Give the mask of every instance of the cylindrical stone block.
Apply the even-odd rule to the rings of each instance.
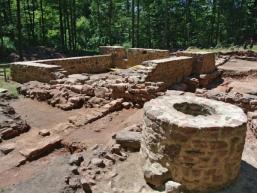
[[[231,183],[239,175],[241,158],[245,140],[247,118],[242,109],[233,105],[221,102],[203,98],[191,96],[175,96],[174,95],[160,97],[145,104],[144,109],[144,125],[141,152],[147,164],[157,163],[168,170],[169,179],[179,183],[188,191],[204,192],[221,188]]]

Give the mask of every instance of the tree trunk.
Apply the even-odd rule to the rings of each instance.
[[[168,0],[165,0],[165,35],[166,49],[169,49],[170,45],[168,44],[170,44],[169,41],[169,17],[168,12],[169,14],[168,9]]]
[[[140,31],[140,2],[141,1],[137,0],[137,33],[136,37],[137,41],[137,47],[141,47],[139,45],[139,37],[140,33],[139,35]]]
[[[132,9],[131,7],[132,11],[132,47],[135,47],[135,5],[134,1],[136,0],[132,0]]]
[[[60,0],[58,1],[59,3],[59,15],[60,29],[61,45],[62,51],[65,51],[65,47],[64,43],[65,41],[64,36],[64,32],[63,17],[63,11],[62,2],[64,1]]]
[[[113,10],[113,4],[112,0],[109,0],[109,44],[112,45],[112,24]]]
[[[22,33],[21,29],[22,31],[21,16],[21,11],[20,4],[20,0],[16,0],[17,10],[17,24],[18,40],[18,48],[20,59],[21,60],[23,60],[22,45]]]
[[[45,31],[45,24],[44,13],[43,0],[40,0],[40,6],[41,20],[41,40],[44,45],[46,40]]]

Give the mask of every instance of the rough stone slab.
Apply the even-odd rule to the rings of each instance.
[[[9,90],[3,88],[0,88],[0,93],[5,93]]]
[[[139,150],[141,145],[141,134],[140,132],[130,131],[126,129],[124,129],[116,134],[116,143],[120,144],[121,146],[122,147],[128,149]]]
[[[37,158],[47,153],[48,153],[61,145],[61,141],[62,139],[58,136],[54,136],[52,137],[44,138],[44,139],[37,144],[36,143],[33,147],[22,149],[24,150],[20,150],[20,154],[24,156],[28,160],[32,160]]]
[[[0,145],[0,151],[5,154],[7,154],[14,150],[16,146],[15,143],[7,143]]]

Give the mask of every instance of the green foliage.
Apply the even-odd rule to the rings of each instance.
[[[74,55],[81,53],[87,50],[97,50],[98,46],[103,45],[123,45],[127,48],[134,46],[135,47],[163,48],[168,49],[178,49],[193,46],[202,48],[217,47],[230,47],[236,45],[242,45],[252,37],[257,41],[257,0],[228,0],[224,1],[220,0],[214,0],[210,1],[202,0],[109,0],[85,0],[81,1],[77,0],[60,0],[56,1],[46,0],[20,0],[20,12],[21,18],[18,17],[17,0],[0,0],[0,51],[6,52],[18,49],[19,45],[22,48],[29,47],[33,45],[44,45],[57,48]],[[18,22],[20,18],[21,27],[18,29]],[[18,32],[21,32],[21,38],[18,38]]]
[[[12,95],[16,97],[18,96],[17,88],[19,85],[18,83],[10,81],[6,82],[5,82],[3,77],[0,77],[0,88],[2,88],[7,89],[10,93]],[[7,69],[7,77],[10,77],[10,69]],[[1,190],[3,193],[3,188],[2,191],[0,188],[0,193],[1,193]]]

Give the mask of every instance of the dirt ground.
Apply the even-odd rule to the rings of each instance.
[[[48,184],[50,180],[53,187],[56,182],[49,179],[54,178],[58,178],[61,176],[64,178],[59,179],[60,184],[64,182],[65,172],[66,168],[68,166],[67,161],[69,154],[67,150],[63,149],[58,150],[44,157],[32,162],[27,163],[23,166],[17,167],[16,166],[22,156],[19,154],[19,150],[34,143],[36,141],[40,139],[38,132],[41,129],[50,129],[61,123],[62,123],[70,117],[80,113],[84,113],[91,110],[82,108],[82,109],[70,111],[63,111],[59,109],[51,107],[47,104],[29,99],[21,98],[11,103],[11,104],[19,115],[30,124],[31,128],[30,132],[23,134],[13,139],[8,141],[8,143],[15,142],[16,146],[15,150],[5,156],[0,157],[0,185],[4,190],[16,185],[19,184],[17,191],[29,193],[26,187],[33,192],[40,192],[29,188],[33,181],[33,187],[36,188],[36,184],[39,183],[44,176],[49,176],[44,180]],[[143,114],[142,110],[134,109],[124,110],[110,114],[101,119],[94,122],[83,127],[78,128],[71,133],[71,134],[64,138],[64,143],[81,143],[89,147],[99,144],[107,144],[112,141],[112,136],[117,131],[130,125],[141,122]],[[49,192],[57,192],[57,190],[53,191],[49,187]],[[56,167],[61,170],[56,173]],[[17,190],[11,188],[13,193]],[[21,191],[24,187],[27,191]],[[38,178],[38,183],[34,181]],[[49,168],[55,168],[54,170],[48,169]],[[62,164],[66,161],[66,165]],[[46,183],[41,186],[44,187]]]

